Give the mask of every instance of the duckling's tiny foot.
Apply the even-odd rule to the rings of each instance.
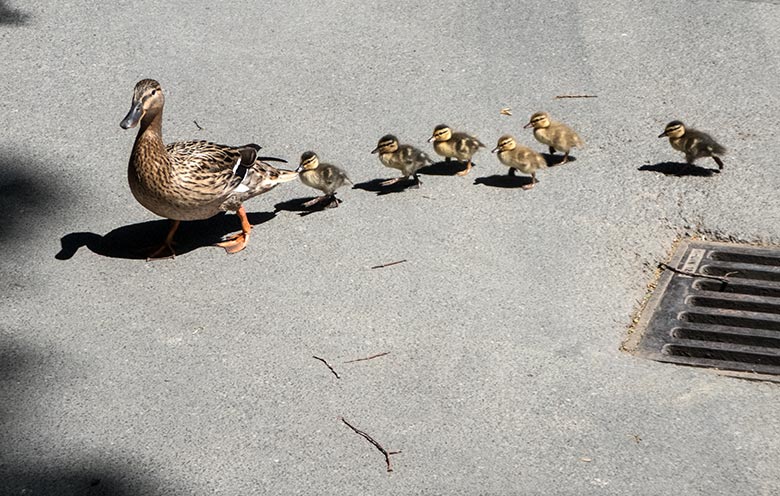
[[[549,152],[552,156],[553,155],[556,153],[556,149],[554,147],[550,146],[549,147]]]
[[[464,176],[468,174],[470,171],[472,167],[472,166],[471,162],[468,162],[465,169],[460,171],[455,174],[459,176]]]
[[[723,169],[724,165],[722,161],[719,157],[715,156],[712,156],[713,160],[717,163],[719,171]]]
[[[420,187],[421,182],[418,180],[412,180],[412,181],[407,188],[410,189],[419,189]]]
[[[521,188],[521,189],[525,190],[529,190],[535,187],[535,183],[532,182],[532,183],[522,185]]]
[[[391,179],[380,182],[379,186],[385,187],[390,186],[399,182],[399,181],[404,178],[395,178]]]
[[[249,238],[248,232],[247,234],[242,232],[235,235],[229,237],[224,241],[216,244],[216,246],[223,247],[228,254],[233,254],[241,251],[245,248]]]
[[[508,172],[508,176],[516,176],[516,169],[510,167]]]
[[[341,202],[341,200],[340,200],[334,196],[330,196],[331,201],[324,207],[329,209],[332,208],[337,208]]]

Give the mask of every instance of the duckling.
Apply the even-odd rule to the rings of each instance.
[[[331,164],[319,162],[318,156],[312,151],[308,151],[303,153],[300,160],[300,164],[297,169],[301,182],[308,186],[322,191],[324,195],[304,203],[303,206],[309,207],[326,200],[331,200],[327,207],[329,208],[338,206],[339,202],[335,195],[337,189],[347,183],[352,184],[344,171],[336,166]]]
[[[432,136],[427,140],[433,143],[434,149],[437,154],[444,157],[447,162],[452,158],[454,158],[461,162],[466,162],[466,168],[456,174],[462,176],[468,174],[472,167],[472,157],[480,149],[486,146],[475,137],[465,133],[459,132],[454,132],[446,125],[442,124],[435,127]]]
[[[297,178],[296,172],[275,168],[264,161],[287,162],[282,159],[258,156],[260,145],[230,146],[203,141],[176,142],[166,145],[162,141],[163,90],[157,81],[145,78],[136,84],[130,110],[120,124],[121,128],[128,129],[140,124],[128,164],[128,180],[131,192],[139,203],[155,214],[171,219],[173,223],[161,247],[152,253],[149,258],[156,258],[167,252],[170,257],[176,256],[172,246],[174,235],[181,221],[206,219],[224,211],[235,211],[241,222],[241,232],[217,244],[229,253],[242,251],[248,242],[251,226],[243,206],[244,201],[273,189],[277,185]]]
[[[664,132],[659,135],[658,138],[668,137],[670,143],[673,148],[684,153],[688,165],[691,166],[696,159],[704,157],[711,157],[715,161],[720,171],[725,167],[719,155],[726,154],[726,149],[715,141],[711,136],[703,132],[690,128],[686,128],[681,121],[675,120],[666,125]]]
[[[514,176],[517,170],[531,175],[532,183],[521,186],[524,189],[532,189],[537,181],[536,176],[536,171],[541,168],[546,168],[547,164],[543,156],[529,148],[517,144],[513,136],[509,135],[503,135],[498,140],[497,145],[492,151],[492,153],[498,152],[498,159],[505,165],[509,167],[509,175]]]
[[[523,128],[534,127],[534,136],[540,142],[549,146],[549,152],[554,155],[557,150],[563,152],[564,156],[561,165],[567,162],[571,148],[576,147],[583,147],[584,143],[574,130],[562,123],[551,120],[548,113],[544,112],[536,112],[531,116],[529,121]]]
[[[418,187],[421,183],[418,176],[417,171],[423,167],[432,163],[427,154],[411,145],[400,145],[397,138],[393,135],[389,134],[381,137],[376,147],[372,150],[372,154],[378,154],[379,159],[384,166],[400,170],[403,175],[402,177],[386,180],[379,184],[382,186],[388,186],[403,180],[408,180],[411,175],[414,182],[413,187]]]

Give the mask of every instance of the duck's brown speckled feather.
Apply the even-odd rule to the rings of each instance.
[[[153,133],[144,133],[139,135],[131,157],[128,174],[131,190],[138,201],[145,207],[158,215],[177,220],[195,220],[208,218],[222,211],[235,210],[246,200],[270,190],[276,185],[281,172],[269,164],[256,160],[259,146],[252,144],[238,147],[218,144],[205,141],[189,141],[172,143],[162,147],[161,139]]]

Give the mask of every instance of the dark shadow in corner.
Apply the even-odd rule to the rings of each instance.
[[[63,183],[54,182],[59,176],[50,173],[51,165],[17,153],[0,149],[0,246],[7,250],[29,242],[30,238],[50,235],[49,224],[68,207],[68,202],[72,195],[70,187]]]
[[[73,257],[80,248],[85,246],[94,253],[111,258],[140,259],[145,260],[151,252],[161,245],[171,225],[170,220],[157,220],[119,227],[103,236],[89,232],[77,232],[68,234],[60,239],[62,248],[55,256],[58,260],[67,260]],[[182,222],[175,235],[173,247],[177,255],[182,255],[199,248],[213,245],[221,240],[224,235],[238,231],[240,227],[238,219],[233,214],[220,214],[209,219],[198,221]],[[269,221],[277,215],[272,212],[246,214],[252,225],[258,225]]]
[[[30,18],[30,15],[19,10],[7,6],[5,0],[0,0],[0,25],[13,25],[18,26],[26,24]]]
[[[306,197],[304,198],[298,198],[279,203],[274,206],[275,209],[274,214],[283,211],[296,212],[301,217],[326,210],[329,210],[337,207],[331,206],[332,202],[321,201],[311,206],[305,206],[304,204],[319,197]],[[336,198],[336,200],[339,204],[343,203],[343,200]]]
[[[438,176],[453,176],[465,169],[465,164],[455,160],[450,161],[440,161],[424,167],[418,170],[418,174]]]
[[[65,439],[28,439],[29,433],[22,431],[28,418],[12,418],[28,416],[30,411],[42,409],[39,399],[55,393],[62,385],[56,382],[63,368],[68,369],[73,364],[63,364],[60,353],[50,347],[39,351],[0,336],[0,399],[0,423],[7,427],[0,438],[0,495],[95,496],[127,496],[143,494],[183,494],[184,488],[139,469],[137,462],[116,460],[123,452],[120,446],[109,456],[114,461],[108,462],[99,457],[107,454],[83,451],[84,446],[76,441]],[[49,449],[53,446],[68,456],[50,456]],[[81,419],[69,419],[75,425]],[[26,429],[35,429],[33,425],[27,425]],[[57,408],[53,405],[49,405],[48,409]]]
[[[679,162],[662,162],[652,165],[647,164],[638,168],[639,171],[651,171],[661,173],[665,175],[680,177],[689,176],[710,177],[720,172],[719,170],[705,168],[690,164]]]
[[[552,167],[557,166],[562,164],[564,156],[563,154],[540,153],[544,158],[546,162],[548,167]],[[570,155],[566,163],[576,162],[577,158],[574,156]]]
[[[532,178],[529,176],[511,176],[507,174],[505,175],[495,175],[475,178],[474,182],[475,186],[479,184],[499,188],[511,189],[514,188],[521,188],[532,183]]]
[[[361,183],[357,183],[352,188],[377,193],[377,196],[402,192],[408,189],[413,189],[416,184],[414,180],[410,178],[409,180],[403,182],[403,180],[387,186],[382,186],[382,183],[388,179],[379,178]]]

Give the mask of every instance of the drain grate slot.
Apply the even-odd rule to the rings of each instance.
[[[703,268],[701,272],[704,274],[709,275],[742,279],[750,279],[763,281],[780,282],[780,272],[765,271],[757,269],[739,268],[735,266],[730,266],[708,265]]]
[[[780,303],[766,303],[750,301],[711,297],[696,296],[689,298],[688,303],[693,306],[700,307],[714,308],[743,311],[752,312],[765,313],[780,314]]]
[[[757,353],[753,353],[729,350],[722,350],[681,345],[667,345],[664,351],[670,355],[681,357],[706,359],[721,362],[732,362],[780,367],[780,356],[771,356]]]
[[[683,243],[669,265],[677,270],[665,270],[645,311],[650,314],[641,318],[642,334],[636,349],[638,355],[660,361],[726,370],[764,374],[780,375],[780,250],[719,243],[696,242]],[[723,281],[699,276],[723,276]]]
[[[753,346],[780,349],[780,336],[776,337],[772,337],[738,333],[738,330],[726,330],[722,331],[711,329],[678,328],[673,331],[673,337],[686,340],[724,343],[728,343],[746,346]]]
[[[740,253],[713,251],[710,258],[714,260],[757,265],[764,265],[780,267],[780,257],[763,256]]]
[[[679,316],[680,320],[693,323],[706,324],[735,327],[761,329],[773,331],[780,331],[780,321],[763,320],[756,318],[731,316],[729,315],[692,312],[684,312]]]
[[[734,283],[725,284],[717,281],[703,279],[695,282],[693,288],[700,290],[717,292],[759,296],[766,297],[780,298],[780,287],[775,287]]]

